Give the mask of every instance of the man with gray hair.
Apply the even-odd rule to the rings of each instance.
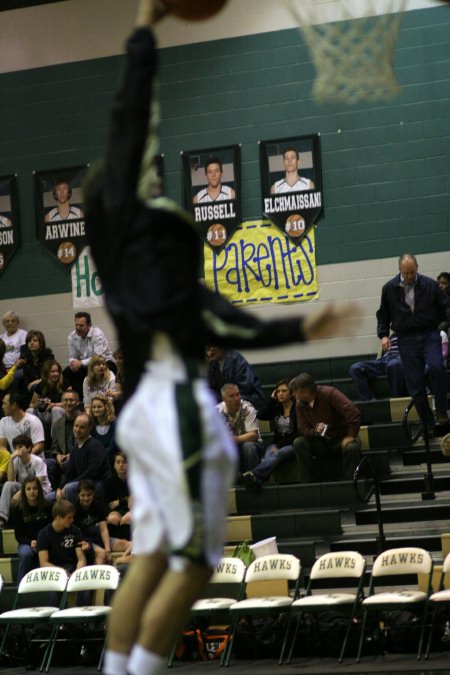
[[[359,410],[344,394],[334,387],[325,385],[317,385],[310,374],[302,373],[289,382],[297,403],[297,414],[298,430],[301,435],[294,440],[294,451],[297,459],[301,483],[318,482],[322,480],[352,480],[354,472],[360,460],[361,441],[358,437],[361,417]]]
[[[2,322],[5,329],[5,332],[0,335],[0,338],[4,341],[6,348],[6,352],[3,361],[5,368],[8,370],[16,363],[20,356],[20,349],[22,345],[25,345],[27,333],[28,332],[19,327],[20,322],[19,317],[15,311],[11,310],[5,313],[2,318]]]
[[[257,417],[257,412],[253,405],[248,401],[241,399],[240,392],[238,386],[232,383],[226,383],[221,387],[222,402],[216,405],[216,409],[224,420],[229,428],[233,438],[238,448],[242,473],[244,473],[256,467],[260,460],[260,455],[262,448],[262,444]]]
[[[398,335],[398,345],[407,388],[416,408],[421,421],[431,435],[434,431],[435,420],[428,402],[427,387],[427,380],[434,395],[436,408],[436,420],[438,424],[448,425],[447,379],[442,352],[442,345],[439,326],[444,320],[450,325],[450,299],[433,279],[418,273],[418,264],[415,256],[409,253],[399,256],[399,273],[382,287],[380,308],[377,312],[377,330],[383,352],[389,349],[391,329]]]

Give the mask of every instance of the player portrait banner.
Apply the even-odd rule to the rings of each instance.
[[[48,252],[60,262],[69,271],[71,266],[87,243],[82,202],[82,182],[88,166],[81,166],[34,173],[35,181],[36,222],[38,239]]]
[[[19,242],[19,220],[18,197],[18,183],[16,174],[0,177],[0,273],[2,273],[18,248]]]
[[[301,302],[318,297],[318,286],[316,268],[314,227],[298,242],[294,242],[283,234],[270,221],[244,221],[232,237],[219,253],[214,253],[210,247],[204,246],[205,272],[205,282],[208,287],[224,296],[231,303],[244,305],[270,303]]]
[[[215,252],[219,252],[233,235],[241,220],[241,180],[240,145],[194,151],[182,152],[184,197],[185,208],[192,213],[199,233],[204,242]]]
[[[317,134],[268,141],[260,141],[260,158],[262,193],[262,213],[268,218],[295,243],[299,244],[312,226],[323,216],[323,204],[320,138]]]

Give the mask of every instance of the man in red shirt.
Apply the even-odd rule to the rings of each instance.
[[[302,372],[289,383],[297,402],[297,413],[298,429],[301,435],[294,441],[294,449],[299,467],[300,479],[302,483],[318,482],[322,480],[352,480],[354,472],[360,460],[361,441],[358,437],[360,426],[360,411],[344,394],[333,386],[317,385],[311,375]],[[338,462],[338,458],[342,458],[342,465]]]

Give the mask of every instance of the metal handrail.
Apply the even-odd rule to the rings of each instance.
[[[382,510],[380,496],[380,489],[377,469],[368,455],[365,455],[357,466],[353,476],[353,486],[360,502],[367,503],[375,493],[375,499],[377,516],[378,536],[376,539],[377,549],[377,556],[386,549],[386,541],[384,531],[382,516]],[[361,494],[358,482],[361,468],[366,465],[371,469],[373,484],[364,497]]]

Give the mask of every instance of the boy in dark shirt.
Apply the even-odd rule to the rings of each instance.
[[[83,540],[82,547],[90,563],[105,564],[111,563],[111,551],[121,552],[126,550],[129,542],[110,537],[107,525],[107,508],[103,502],[94,498],[96,486],[93,481],[87,479],[79,482],[77,489],[78,494],[75,506],[74,523],[80,528]]]
[[[65,500],[59,500],[53,505],[52,512],[53,519],[51,523],[40,530],[37,539],[37,547],[40,567],[51,567],[58,566],[64,568],[70,574],[76,569],[86,566],[86,559],[81,547],[82,541],[81,531],[73,524],[75,508],[73,504]]]

